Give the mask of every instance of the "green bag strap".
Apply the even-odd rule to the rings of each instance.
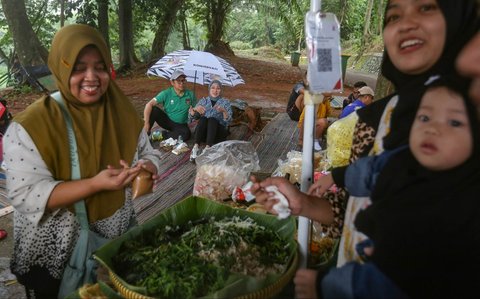
[[[61,108],[66,124],[68,137],[70,148],[71,174],[71,180],[77,180],[81,179],[80,169],[77,148],[77,144],[75,134],[73,130],[72,119],[68,111],[62,98],[61,94],[58,90],[57,92],[51,94],[50,96],[58,103]],[[77,217],[80,223],[82,229],[89,229],[88,218],[85,204],[84,200],[80,200],[74,204]]]

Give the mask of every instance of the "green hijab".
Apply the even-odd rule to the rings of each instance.
[[[110,80],[107,90],[97,103],[87,105],[80,102],[70,93],[69,80],[78,55],[85,46],[93,45],[98,49],[108,70],[111,63],[111,59],[108,48],[101,34],[93,28],[86,25],[75,24],[64,27],[57,32],[53,40],[48,59],[48,65],[54,77],[60,92],[73,119],[73,125],[76,137],[82,178],[91,178],[110,165],[120,167],[119,162],[121,158],[131,165],[137,148],[138,138],[143,126],[138,114],[130,101],[123,93],[113,80]],[[65,122],[58,104],[50,96],[44,96],[31,105],[14,119],[26,130],[33,140],[46,164],[53,175],[54,179],[68,181],[71,177],[69,146]],[[102,191],[85,199],[90,223],[109,217],[125,204],[125,190],[117,191]],[[74,210],[72,205],[69,210]]]

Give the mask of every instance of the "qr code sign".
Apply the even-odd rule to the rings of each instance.
[[[330,72],[333,70],[332,61],[332,49],[330,48],[324,48],[320,49],[317,49],[318,64],[317,67],[318,72]]]

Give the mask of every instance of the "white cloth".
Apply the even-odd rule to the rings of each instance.
[[[264,189],[268,192],[270,192],[274,193],[274,197],[273,198],[278,200],[278,204],[277,202],[273,207],[274,211],[278,213],[278,219],[284,219],[291,215],[291,211],[289,208],[289,203],[285,196],[278,190],[278,187],[271,185],[272,186],[268,186]]]

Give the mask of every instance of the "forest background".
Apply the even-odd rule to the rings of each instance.
[[[111,49],[114,66],[120,75],[139,68],[145,69],[166,53],[179,49],[190,49],[205,50],[224,57],[233,56],[237,53],[259,53],[277,56],[281,59],[294,51],[305,52],[304,22],[305,16],[310,7],[310,0],[106,0],[1,0],[2,8],[0,12],[0,86],[13,85],[18,89],[28,92],[29,87],[22,84],[12,76],[17,62],[26,67],[46,65],[50,44],[53,36],[60,27],[70,23],[85,23],[98,28],[105,38]],[[341,25],[341,37],[342,53],[353,56],[349,64],[355,64],[365,53],[382,51],[383,47],[382,38],[383,14],[387,0],[323,0],[322,11],[335,13]],[[390,87],[383,80],[377,80],[377,94]]]

